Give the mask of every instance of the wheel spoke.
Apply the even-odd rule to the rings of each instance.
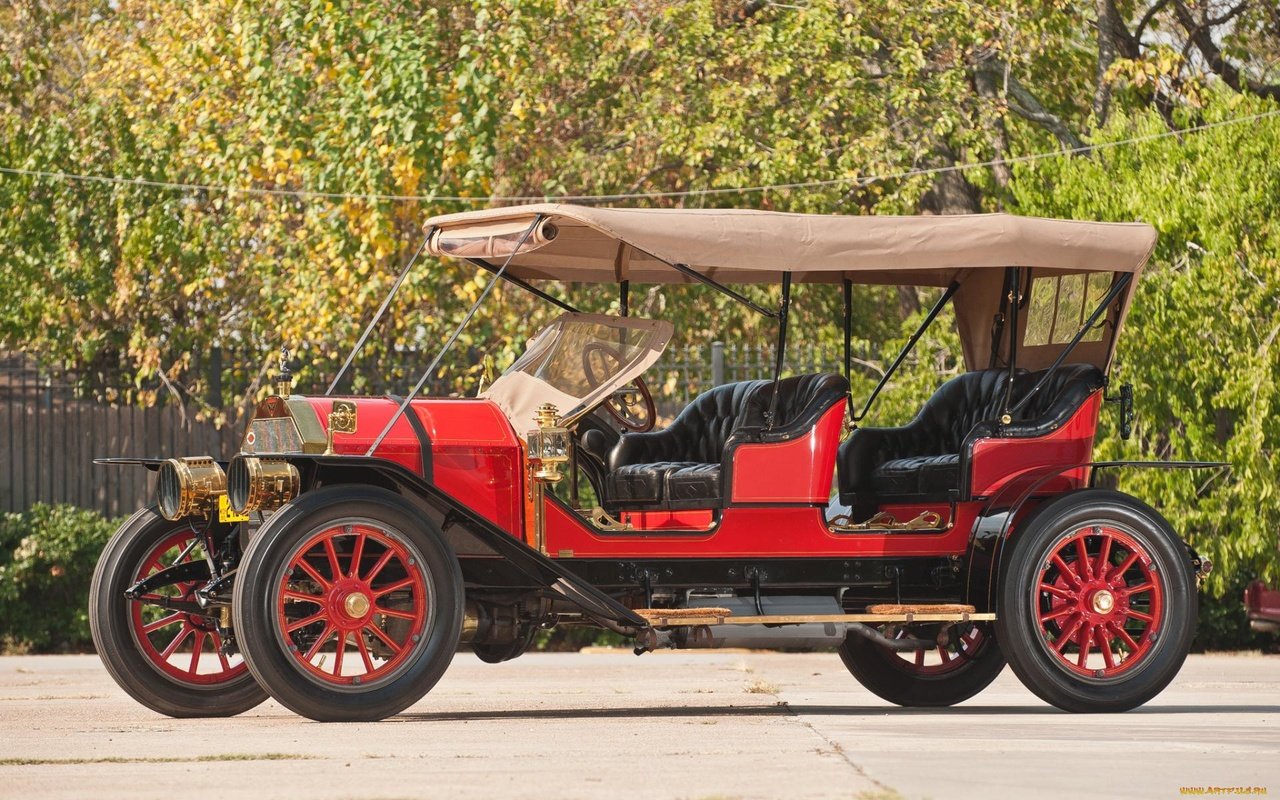
[[[367,674],[373,673],[375,669],[367,646],[363,637],[357,632],[354,637]]]
[[[1087,551],[1087,545],[1084,536],[1080,536],[1075,540],[1077,553],[1076,566],[1077,571],[1082,581],[1087,582],[1093,580],[1092,564]]]
[[[920,649],[915,651],[915,664],[918,668],[924,666],[925,659],[926,655],[926,650]]]
[[[1079,615],[1075,615],[1070,620],[1067,626],[1063,629],[1054,643],[1055,649],[1060,653],[1071,640],[1081,625],[1082,619]]]
[[[394,554],[392,550],[388,549],[378,560],[365,578],[367,582],[371,583],[374,579],[392,558]]]
[[[379,598],[389,593],[412,586],[416,583],[414,577],[409,577],[402,580],[374,592],[373,593],[374,598]]]
[[[328,560],[333,581],[337,581],[342,577],[342,573],[339,564],[337,555],[333,543],[333,537],[326,537],[324,540],[324,547]]]
[[[1075,607],[1068,605],[1064,605],[1055,610],[1039,616],[1041,624],[1047,622],[1064,617],[1076,612]]]
[[[1123,576],[1133,564],[1137,561],[1139,557],[1137,553],[1131,552],[1124,562],[1110,574],[1109,579],[1114,580]]]
[[[176,612],[167,616],[147,624],[143,626],[142,631],[145,635],[151,633],[161,628],[172,624],[181,620],[183,616],[181,612]]]
[[[1077,662],[1078,666],[1085,667],[1091,649],[1093,628],[1087,624],[1081,627],[1081,633],[1077,645],[1079,652]]]
[[[392,650],[393,654],[399,654],[403,648],[402,645],[396,643],[382,630],[378,626],[371,623],[365,626],[365,629],[370,631],[382,641],[386,646]]]
[[[947,648],[939,645],[938,650],[942,663],[945,664],[951,661],[952,657]]]
[[[1096,639],[1102,654],[1106,669],[1114,668],[1115,664],[1114,656],[1111,647],[1111,637],[1108,636],[1104,626],[1100,625],[1096,628],[1097,633]]]
[[[319,595],[313,595],[299,592],[287,589],[283,593],[284,600],[291,600],[299,602],[304,602],[320,606],[323,606],[323,597]]]
[[[325,590],[327,590],[332,586],[331,582],[323,577],[304,557],[297,559],[297,565],[309,576]]]
[[[219,660],[221,666],[224,671],[229,671],[231,666],[227,656],[223,651],[223,642],[220,634],[213,632],[210,634],[212,646]]]
[[[315,656],[334,631],[332,626],[327,625],[321,636],[317,638],[315,642],[303,658],[309,663]]]
[[[192,655],[188,671],[192,674],[198,674],[199,663],[206,635],[203,631],[196,631],[195,635],[195,639],[192,650]]]
[[[1078,589],[1081,585],[1078,577],[1073,569],[1056,553],[1051,558],[1051,562],[1057,567],[1061,576],[1071,584],[1073,589]]]
[[[346,631],[339,631],[335,650],[334,675],[338,677],[342,677],[342,666],[346,643],[347,635]]]
[[[291,633],[299,629],[313,624],[326,618],[327,612],[322,610],[295,622],[288,624],[286,628],[286,632]]]
[[[1154,622],[1154,617],[1148,614],[1143,613],[1131,608],[1126,611],[1127,616],[1140,620],[1147,623],[1151,623]]]
[[[416,619],[416,615],[412,613],[393,609],[389,609],[378,606],[375,606],[374,613],[402,619],[412,620]]]
[[[1136,652],[1139,648],[1138,644],[1123,627],[1112,623],[1108,623],[1109,627],[1114,634],[1119,637],[1129,650],[1131,652]]]
[[[193,628],[185,625],[161,654],[162,659],[166,660],[175,653],[183,641],[193,632]]]
[[[1042,582],[1039,585],[1040,591],[1049,593],[1063,599],[1071,600],[1075,598],[1074,593],[1053,585]]]
[[[1111,535],[1103,535],[1096,564],[1095,574],[1102,577],[1107,576],[1107,566],[1110,558],[1110,554],[1112,539]]]
[[[348,577],[355,578],[359,578],[359,567],[367,535],[362,531],[357,536],[353,549]]]
[[[1151,591],[1154,587],[1152,581],[1147,581],[1136,586],[1127,588],[1125,590],[1130,596],[1141,593]]]

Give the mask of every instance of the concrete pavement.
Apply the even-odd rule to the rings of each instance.
[[[168,798],[198,794],[223,798],[584,798],[630,796],[649,798],[985,798],[1184,797],[1183,788],[1259,787],[1280,796],[1280,656],[1192,656],[1173,685],[1148,706],[1128,714],[1080,716],[1057,712],[1026,691],[1008,670],[983,694],[951,710],[903,710],[882,702],[856,684],[834,654],[664,653],[636,656],[614,652],[532,655],[494,667],[461,653],[437,689],[408,712],[379,724],[312,724],[271,702],[231,720],[171,720],[141,708],[116,687],[94,656],[0,657],[0,798]]]

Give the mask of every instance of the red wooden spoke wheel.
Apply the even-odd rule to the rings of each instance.
[[[175,717],[229,716],[258,705],[267,696],[238,652],[225,641],[217,625],[219,609],[202,610],[195,602],[194,591],[208,581],[209,574],[203,551],[203,535],[197,535],[186,522],[170,522],[151,508],[138,511],[123,524],[102,552],[91,585],[89,609],[95,647],[109,673],[125,691],[152,710]],[[175,566],[184,566],[182,580],[160,585],[135,600],[124,593],[143,579]],[[236,533],[230,526],[216,526],[209,532],[220,542]]]
[[[396,674],[429,624],[432,607],[430,587],[419,559],[387,529],[370,520],[336,522],[313,535],[294,552],[282,578],[277,606],[279,626],[288,639],[288,648],[309,675],[335,685],[368,685]]]
[[[957,625],[954,635],[946,645],[939,644],[934,650],[921,649],[909,652],[894,652],[898,659],[904,662],[904,668],[910,672],[923,676],[939,676],[962,669],[989,643],[991,637],[976,625],[971,625],[965,630]]]
[[[161,587],[129,602],[132,630],[140,648],[155,668],[180,682],[203,685],[218,684],[247,673],[248,669],[240,655],[224,653],[224,644],[214,616],[167,609],[157,604],[166,601],[195,602],[194,591],[206,581],[185,581]],[[196,533],[187,528],[175,532],[159,541],[144,558],[134,578],[136,582],[162,570],[183,563],[204,562],[204,548]]]
[[[1151,651],[1158,635],[1164,604],[1164,590],[1150,554],[1134,536],[1111,526],[1088,526],[1072,532],[1055,545],[1055,550],[1041,571],[1034,593],[1041,631],[1053,654],[1070,670],[1088,678],[1112,678],[1136,666]]]
[[[841,658],[852,675],[867,689],[881,698],[903,706],[950,706],[968,699],[987,687],[1002,671],[1005,660],[989,627],[984,624],[953,625],[943,636],[945,643],[931,649],[922,648],[914,651],[894,651],[864,637],[852,633],[840,648]],[[933,639],[940,633],[936,625],[919,628],[900,628],[895,638],[914,636]]]
[[[365,485],[337,485],[309,491],[271,516],[246,548],[237,574],[233,607],[236,632],[251,672],[276,701],[298,713],[319,721],[369,721],[397,714],[424,696],[447,670],[461,637],[464,602],[463,581],[458,560],[440,528],[406,499],[387,490]]]
[[[1019,525],[1002,559],[995,631],[1015,673],[1029,690],[1062,709],[1079,712],[1115,712],[1137,707],[1159,693],[1174,678],[1189,650],[1196,626],[1197,600],[1191,553],[1160,514],[1135,498],[1112,490],[1084,489],[1049,500]]]

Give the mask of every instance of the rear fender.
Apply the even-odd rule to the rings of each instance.
[[[1022,480],[1007,483],[1000,491],[990,497],[974,524],[966,555],[968,570],[966,588],[967,600],[981,612],[995,611],[997,580],[1003,550],[1020,525],[1042,501],[1062,495],[1060,491],[1047,496],[1040,491],[1044,486],[1065,473],[1087,469],[1090,475],[1088,487],[1074,491],[1089,491],[1099,471],[1111,469],[1216,469],[1230,468],[1223,462],[1174,461],[1091,461],[1043,468],[1025,473],[1019,478],[1035,478],[1029,482]],[[1201,570],[1201,559],[1188,544],[1188,563],[1194,570]]]

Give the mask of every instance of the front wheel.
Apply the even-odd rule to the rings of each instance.
[[[461,633],[464,587],[458,562],[437,527],[397,495],[378,488],[363,486],[329,488],[305,494],[272,517],[258,532],[245,553],[235,586],[235,626],[250,669],[278,702],[297,713],[318,721],[372,721],[394,715],[416,702],[434,686],[449,665]]]
[[[951,627],[943,641],[934,650],[893,651],[864,637],[850,634],[840,648],[841,659],[850,672],[865,688],[885,700],[906,707],[931,707],[950,706],[968,699],[986,688],[1003,670],[1005,661],[988,625],[968,623]]]
[[[1141,705],[1162,691],[1178,672],[1190,648],[1196,627],[1197,597],[1186,548],[1159,513],[1131,496],[1108,490],[1085,490],[1061,496],[1039,509],[1017,530],[1001,569],[997,631],[1014,672],[1031,691],[1056,707],[1075,712],[1125,711]]]
[[[122,525],[101,554],[91,584],[89,615],[95,648],[111,676],[132,697],[152,710],[174,717],[215,717],[235,715],[254,707],[267,698],[239,654],[227,647],[218,624],[219,608],[203,609],[196,603],[195,590],[209,581],[203,538],[187,521],[173,522],[164,519],[153,507],[139,510]],[[155,584],[136,599],[126,598],[125,591],[144,580],[166,570],[177,579]]]

